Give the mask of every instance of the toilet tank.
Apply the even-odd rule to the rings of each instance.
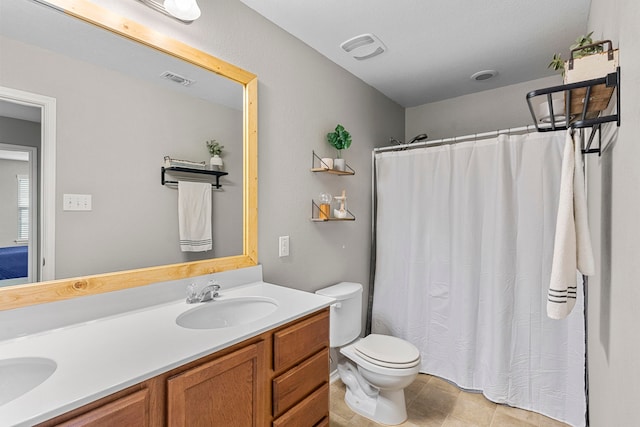
[[[316,291],[317,294],[334,298],[337,301],[330,307],[330,347],[340,347],[356,339],[361,334],[362,304],[362,296],[363,288],[361,284],[352,282],[340,282],[341,283],[325,288]]]

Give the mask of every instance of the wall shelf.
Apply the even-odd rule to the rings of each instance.
[[[312,200],[312,204],[311,221],[314,222],[348,221],[354,221],[356,216],[346,208],[346,204],[344,207],[348,215],[344,218],[339,218],[333,217],[333,211],[330,204],[328,213],[324,214],[316,202]],[[312,158],[312,166],[311,171],[314,172],[327,173],[340,176],[350,175],[354,175],[355,171],[347,164],[345,163],[347,170],[343,171],[328,168],[326,164],[323,163],[321,158],[312,150],[313,157]],[[344,189],[342,195],[345,196]],[[326,216],[325,218],[321,218],[321,216]]]
[[[571,129],[578,129],[593,128],[588,141],[582,149],[583,153],[601,153],[601,124],[615,122],[620,126],[620,67],[617,67],[616,72],[609,74],[605,77],[551,87],[532,91],[527,94],[526,98],[533,121],[537,131],[542,132]],[[544,97],[549,106],[549,122],[545,123],[537,116],[532,100],[540,96]],[[553,99],[552,94],[560,93],[564,95],[564,117],[570,120],[556,120],[556,115],[553,109]],[[615,113],[600,117],[601,112],[606,109],[614,92],[616,96],[616,108]],[[596,132],[600,135],[597,148],[591,148]]]
[[[312,200],[312,211],[311,222],[319,222],[342,221],[355,221],[355,216],[347,209],[346,209],[348,217],[344,218],[337,218],[333,217],[325,218],[319,218],[320,210],[318,205]]]
[[[163,185],[170,184],[177,185],[179,181],[169,180],[165,179],[165,174],[171,174],[175,172],[183,174],[190,174],[211,176],[215,176],[215,183],[210,184],[217,189],[222,188],[219,182],[219,178],[222,176],[228,175],[228,172],[208,170],[187,168],[181,167],[161,167],[161,184]]]
[[[347,164],[345,164],[347,170],[343,171],[328,168],[322,161],[322,159],[313,151],[312,163],[311,172],[317,172],[333,174],[342,176],[345,175],[354,175],[355,171]]]

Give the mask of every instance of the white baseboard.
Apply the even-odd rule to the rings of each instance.
[[[331,384],[340,379],[337,369],[330,373],[329,379],[330,384]]]

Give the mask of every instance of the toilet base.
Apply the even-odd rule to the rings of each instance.
[[[400,373],[396,371],[391,375],[384,371],[389,368],[378,368],[384,372],[376,372],[370,371],[357,364],[346,355],[356,356],[346,347],[341,349],[338,361],[337,368],[340,378],[346,387],[345,402],[354,412],[380,424],[393,425],[402,424],[407,418],[404,388],[410,384],[416,377],[418,373],[418,366],[408,369],[403,369]],[[363,365],[366,361],[360,361]]]
[[[379,390],[376,396],[369,396],[357,395],[347,388],[345,396],[345,403],[356,413],[380,424],[393,425],[402,424],[407,418],[404,390]]]

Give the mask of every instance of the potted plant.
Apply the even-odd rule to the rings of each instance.
[[[338,158],[334,159],[333,166],[335,170],[345,171],[346,167],[345,161],[342,157],[341,152],[344,149],[348,149],[352,142],[350,133],[340,124],[338,124],[333,132],[327,133],[327,139],[330,145],[337,150],[337,157]]]
[[[220,170],[223,166],[223,162],[220,156],[224,147],[224,146],[220,145],[215,139],[210,141],[206,141],[207,148],[211,156],[210,163],[212,170]]]
[[[603,48],[602,44],[594,44],[592,37],[593,31],[588,34],[580,36],[576,39],[576,43],[570,46],[570,51],[577,50],[571,55],[575,59],[602,52]],[[565,62],[561,57],[561,53],[555,53],[548,67],[554,70],[560,70],[564,78],[565,73]],[[576,50],[581,47],[583,49]]]

